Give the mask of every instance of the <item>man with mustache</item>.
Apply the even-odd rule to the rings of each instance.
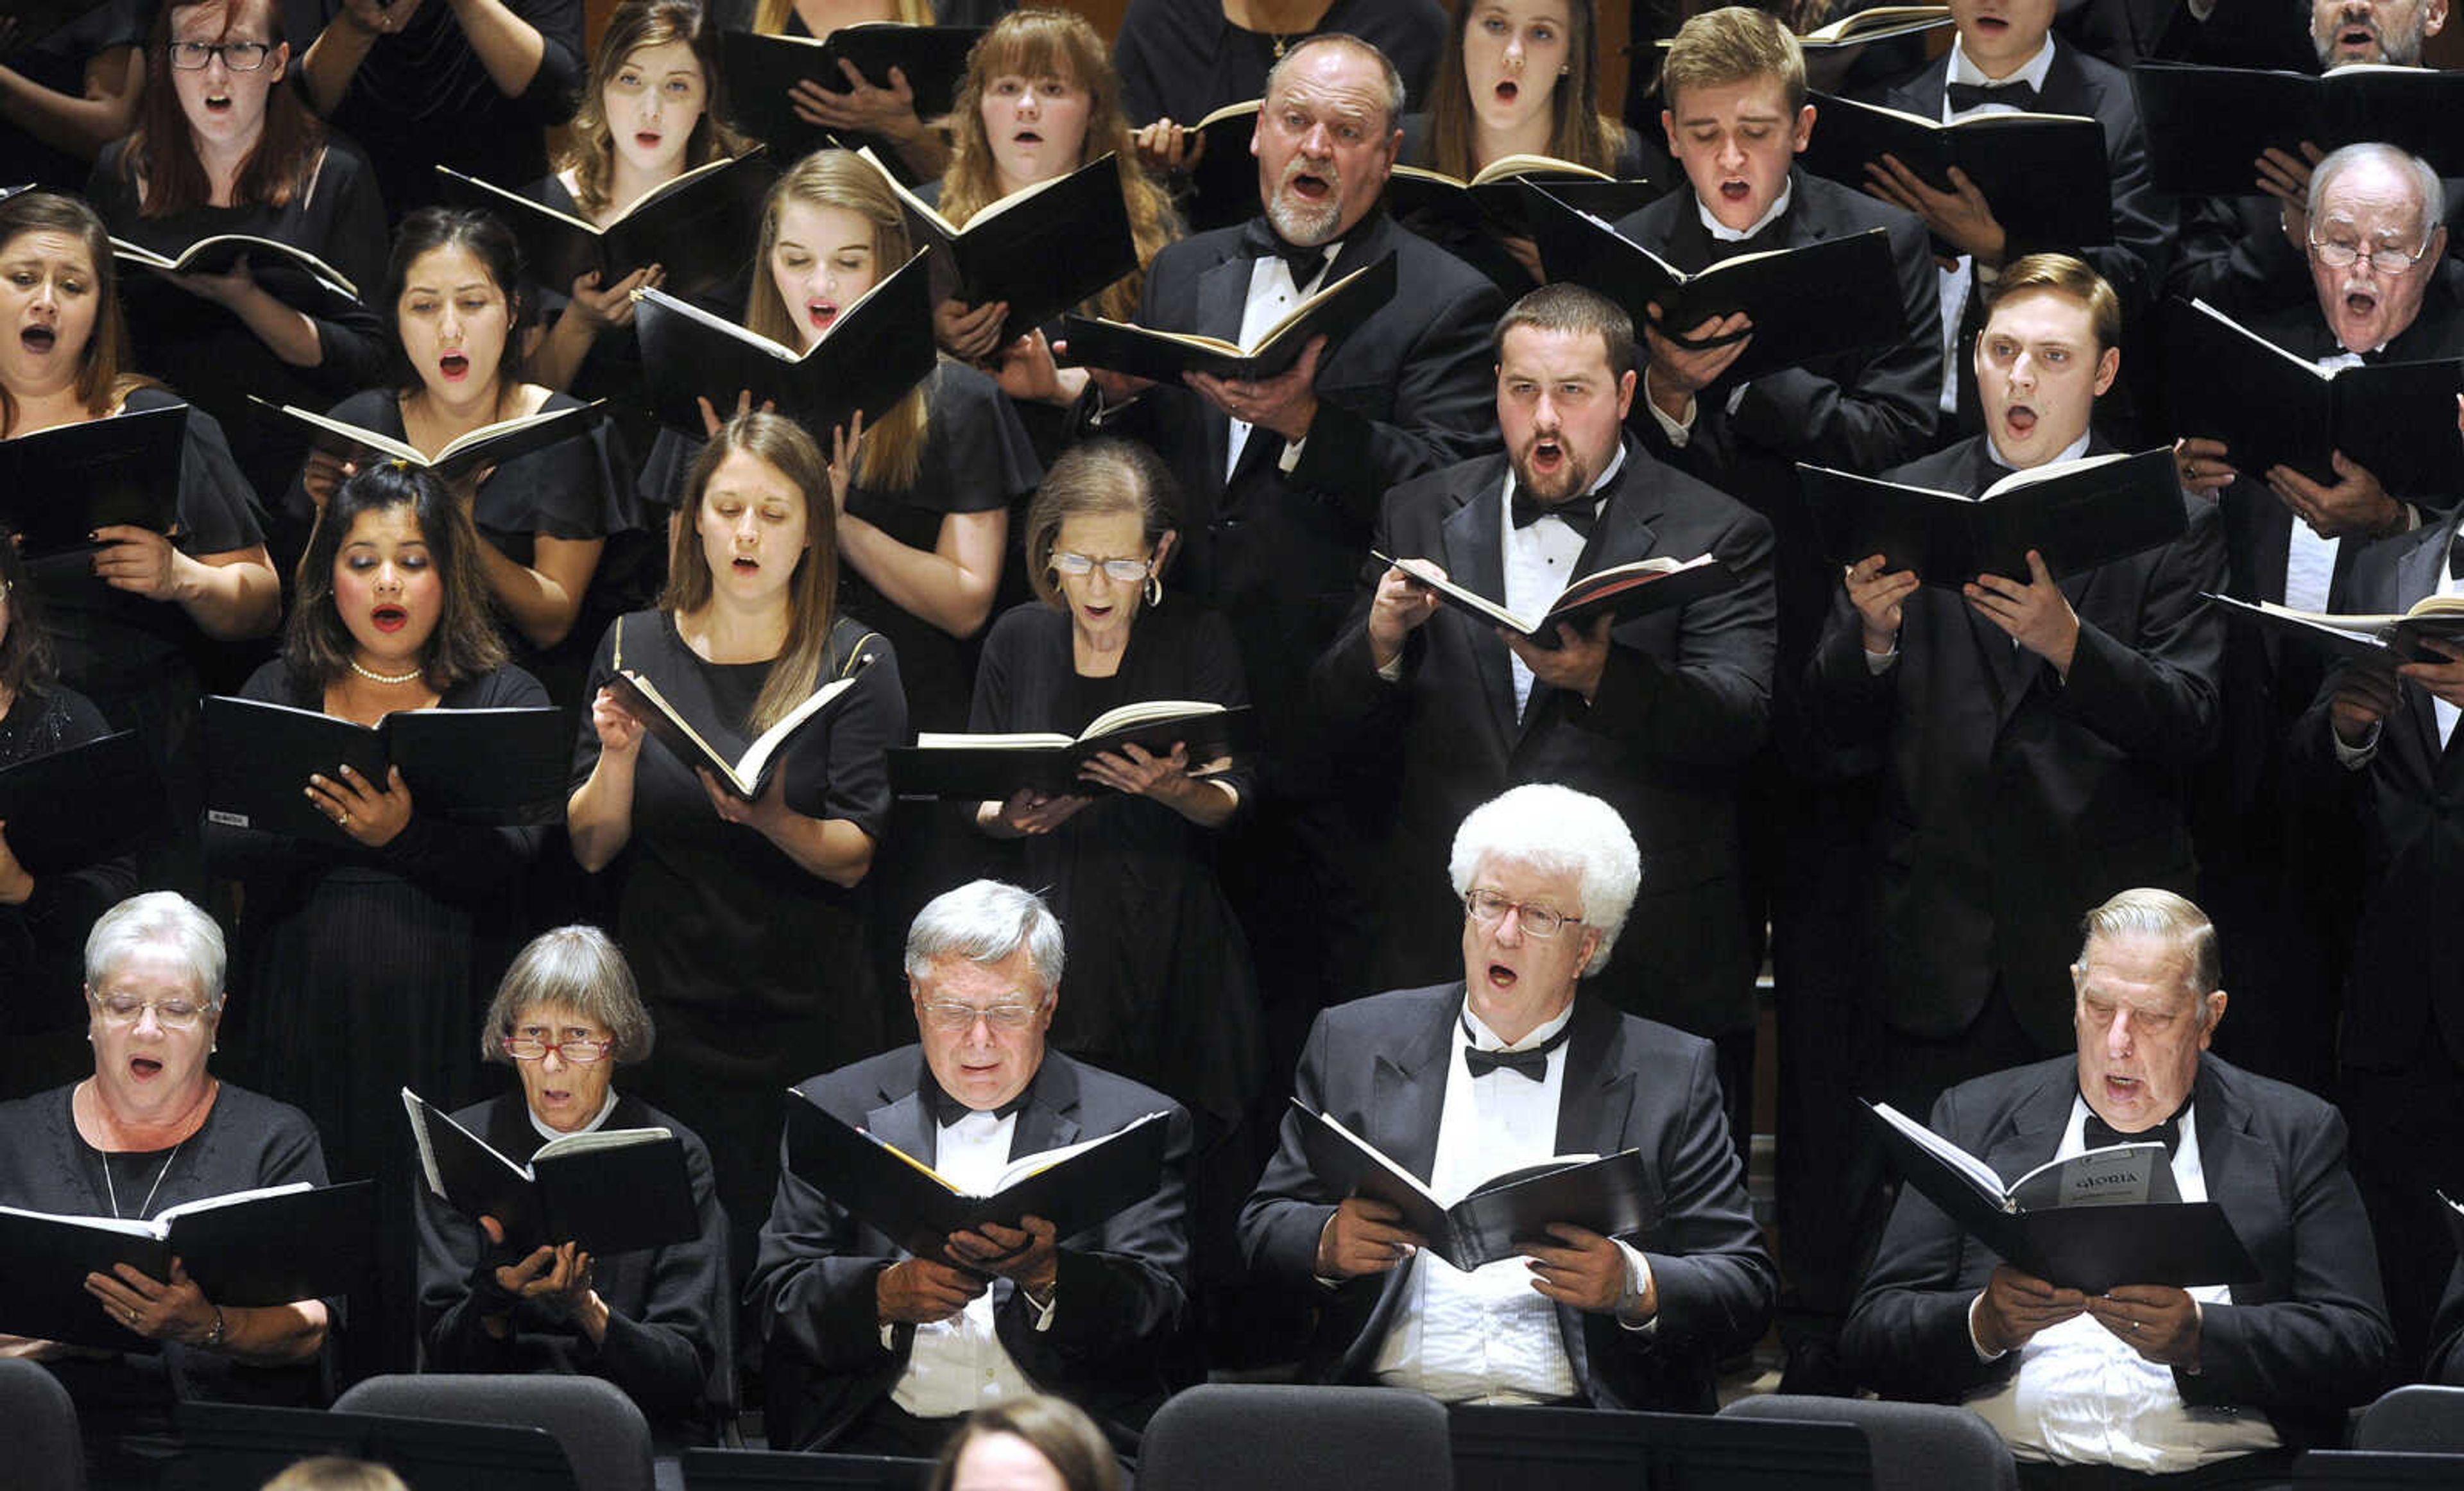
[[[1552,781],[1602,797],[1651,845],[1655,884],[1636,904],[1628,955],[1598,973],[1594,986],[1608,1003],[1715,1041],[1732,1133],[1749,1133],[1754,958],[1739,879],[1735,803],[1740,763],[1767,738],[1773,631],[1770,523],[1736,501],[1654,459],[1622,426],[1639,380],[1633,322],[1610,300],[1563,282],[1527,294],[1497,325],[1495,405],[1507,451],[1418,478],[1387,493],[1374,547],[1401,560],[1365,591],[1310,681],[1335,746],[1368,776],[1397,782],[1396,805],[1368,847],[1381,865],[1374,987],[1413,987],[1444,978],[1460,906],[1444,877],[1444,845],[1466,812],[1517,782]],[[1403,566],[1425,565],[1527,616],[1580,576],[1647,557],[1687,561],[1709,553],[1741,584],[1683,608],[1559,629],[1545,647],[1439,604]]]
[[[1174,579],[1230,619],[1255,704],[1265,768],[1250,830],[1228,857],[1226,881],[1251,925],[1264,987],[1310,1007],[1327,1001],[1336,967],[1325,940],[1357,922],[1338,911],[1294,924],[1292,899],[1342,898],[1353,877],[1329,865],[1348,833],[1329,824],[1332,790],[1298,707],[1309,667],[1331,640],[1350,603],[1382,493],[1412,478],[1494,449],[1485,338],[1504,306],[1486,278],[1392,221],[1377,206],[1399,145],[1403,86],[1392,64],[1366,41],[1330,33],[1295,44],[1271,72],[1253,142],[1264,211],[1243,226],[1198,234],[1162,250],[1148,271],[1140,323],[1247,344],[1311,294],[1393,255],[1399,285],[1392,300],[1333,346],[1312,345],[1286,374],[1253,381],[1190,375],[1185,386],[1134,389],[1110,372],[1094,377],[1095,423],[1144,440],[1172,466],[1184,498],[1178,524],[1185,546]]]
[[[1992,1425],[2013,1451],[2023,1490],[2259,1484],[2301,1447],[2340,1445],[2345,1411],[2377,1393],[2389,1365],[2391,1334],[2336,1109],[2308,1092],[2246,1073],[2206,1052],[2227,1006],[2213,927],[2196,905],[2167,891],[2134,887],[2089,910],[2069,976],[2072,1053],[1961,1083],[1932,1107],[1931,1128],[2012,1180],[2047,1162],[2123,1143],[2162,1143],[2182,1200],[2215,1202],[2259,1266],[2259,1279],[2190,1288],[2130,1282],[2095,1295],[2032,1276],[1993,1256],[1912,1189],[1903,1191],[1843,1341],[1853,1368],[1886,1397],[1963,1404]]]

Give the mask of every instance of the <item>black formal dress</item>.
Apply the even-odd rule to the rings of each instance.
[[[171,1206],[258,1188],[297,1183],[326,1184],[327,1171],[315,1128],[298,1110],[224,1081],[201,1129],[165,1151],[102,1153],[85,1143],[73,1121],[73,1086],[64,1086],[0,1105],[0,1204],[63,1214],[110,1216],[115,1191],[123,1215],[155,1214]],[[172,1405],[180,1401],[218,1401],[316,1407],[323,1388],[318,1362],[274,1368],[249,1365],[218,1352],[166,1343],[158,1353],[132,1351],[104,1358],[81,1357],[44,1364],[68,1390],[78,1410],[90,1481],[97,1489],[150,1485],[167,1445]]]
[[[143,269],[122,267],[119,275],[137,365],[161,377],[223,423],[253,497],[259,501],[287,487],[307,451],[304,431],[252,405],[248,396],[317,411],[379,380],[385,370],[388,330],[378,310],[364,304],[346,315],[312,318],[322,361],[312,368],[287,365],[233,314]],[[313,255],[353,281],[364,301],[380,299],[387,254],[387,221],[373,169],[354,144],[330,135],[321,158],[286,206],[200,207],[166,216],[143,215],[139,186],[127,165],[128,140],[107,145],[86,188],[87,197],[113,235],[172,256],[201,239],[224,234],[274,239]]]
[[[1509,303],[1540,285],[1528,269],[1505,249],[1496,224],[1481,216],[1431,221],[1415,216],[1407,224],[1429,240],[1488,278]],[[1632,128],[1618,126],[1615,160],[1606,169],[1619,180],[1653,179],[1664,189],[1669,186],[1664,156],[1646,147],[1643,138]],[[1403,137],[1397,164],[1437,170],[1430,144],[1430,115],[1422,112],[1406,115],[1400,122]]]
[[[736,1302],[726,1267],[727,1219],[717,1200],[709,1150],[682,1123],[630,1097],[620,1096],[602,1127],[607,1130],[664,1127],[680,1139],[700,1224],[697,1237],[659,1248],[592,1257],[592,1286],[610,1312],[604,1341],[594,1346],[578,1326],[526,1302],[514,1306],[511,1333],[499,1339],[487,1331],[472,1280],[516,1258],[489,1243],[475,1224],[421,1186],[418,1191],[419,1307],[427,1370],[461,1372],[591,1375],[612,1382],[636,1403],[664,1445],[698,1441],[706,1435],[713,1412],[729,1406]],[[545,1142],[519,1090],[454,1113],[452,1119],[509,1159],[524,1164]]]
[[[419,1171],[397,1095],[406,1085],[439,1104],[467,1102],[481,1089],[475,1036],[486,1003],[528,926],[520,913],[522,882],[540,853],[545,829],[464,827],[420,812],[415,796],[410,824],[383,849],[319,845],[250,829],[208,824],[206,849],[214,873],[242,882],[244,902],[232,954],[231,1034],[251,1081],[305,1110],[319,1127],[337,1174],[379,1180],[378,1289],[347,1346],[353,1362],[407,1370],[412,1359],[410,1192]],[[548,697],[532,677],[511,665],[446,691],[440,708],[542,707]],[[324,687],[296,679],[278,659],[259,668],[241,697],[321,712]]]
[[[33,894],[21,905],[0,907],[0,1096],[17,1096],[71,1079],[91,1057],[80,1049],[87,1019],[82,997],[84,942],[94,920],[138,888],[134,858],[124,855],[72,872],[35,877]],[[17,697],[0,718],[0,771],[104,736],[112,731],[93,703],[73,691],[56,687]]]
[[[711,1145],[719,1198],[730,1216],[742,1264],[773,1187],[782,1090],[798,1077],[882,1050],[881,1017],[866,949],[873,899],[865,885],[846,890],[806,873],[754,830],[718,817],[700,780],[656,739],[639,746],[628,843],[608,870],[616,881],[613,931],[626,949],[660,1035],[650,1059],[627,1077],[627,1088],[686,1123]],[[885,750],[909,737],[896,651],[858,622],[843,617],[834,624],[821,675],[825,683],[845,675],[860,653],[871,656],[846,695],[808,725],[783,762],[786,805],[806,816],[848,821],[881,843],[891,807]],[[648,677],[718,750],[739,755],[753,737],[746,727],[770,664],[704,662],[683,640],[666,611],[624,616],[601,642],[588,679],[591,698],[620,665]],[[600,742],[583,720],[572,780],[579,789],[598,764]]]
[[[29,81],[77,100],[85,97],[87,67],[91,59],[119,48],[143,49],[149,36],[160,0],[107,0],[42,38],[22,53],[0,59]],[[20,124],[0,120],[0,185],[30,184],[72,194],[85,182],[92,162],[45,144]]]
[[[385,201],[397,218],[442,196],[434,167],[440,165],[514,189],[547,173],[546,131],[570,118],[588,75],[583,0],[507,0],[507,8],[540,34],[544,52],[530,84],[516,98],[500,93],[448,5],[423,5],[398,32],[379,34],[329,118],[363,145],[376,167]],[[283,0],[297,67],[322,29],[342,13],[342,0]]]
[[[1226,17],[1220,0],[1132,0],[1121,21],[1112,55],[1121,78],[1123,102],[1132,123],[1139,126],[1164,116],[1188,125],[1221,106],[1261,98],[1268,70],[1289,46],[1309,33],[1347,33],[1372,43],[1395,64],[1405,82],[1408,108],[1419,106],[1435,78],[1446,31],[1445,11],[1432,0],[1333,0],[1310,32],[1276,36],[1237,27]]]

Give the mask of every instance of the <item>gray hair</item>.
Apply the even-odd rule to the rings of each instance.
[[[1345,45],[1375,60],[1381,70],[1386,117],[1382,131],[1391,131],[1398,126],[1407,106],[1407,89],[1398,68],[1385,53],[1372,42],[1350,33],[1326,32],[1309,35],[1290,47],[1269,69],[1263,86],[1262,100],[1272,100],[1286,75],[1309,50],[1328,45]]]
[[[2123,890],[2081,918],[2082,942],[2079,961],[2084,967],[2089,950],[2099,941],[2141,935],[2162,938],[2173,943],[2184,953],[2189,992],[2200,1001],[2222,986],[2220,951],[2215,927],[2206,913],[2189,899],[2162,888],[2141,887]]]
[[[2437,171],[2425,161],[2389,143],[2368,142],[2345,145],[2325,156],[2313,170],[2305,206],[2315,233],[2329,189],[2345,171],[2360,166],[2373,166],[2409,175],[2424,243],[2443,223],[2444,189]]]
[[[639,995],[636,981],[623,953],[604,932],[593,926],[574,924],[538,935],[517,953],[502,978],[483,1018],[480,1044],[483,1060],[509,1062],[500,1041],[514,1033],[523,1016],[542,1007],[561,1005],[607,1031],[614,1043],[609,1054],[619,1062],[637,1062],[649,1057],[654,1041],[654,1025]]]
[[[1025,947],[1044,996],[1049,998],[1058,989],[1065,967],[1065,944],[1061,924],[1037,894],[1005,882],[987,879],[971,881],[936,896],[918,912],[910,928],[905,946],[904,970],[911,982],[919,978],[936,962],[954,957],[982,966],[1001,963]]]
[[[1601,930],[1602,939],[1582,973],[1592,975],[1605,967],[1637,895],[1641,874],[1640,853],[1623,819],[1612,806],[1598,798],[1559,785],[1540,783],[1516,787],[1472,811],[1458,828],[1448,866],[1456,894],[1468,894],[1473,877],[1485,862],[1494,859],[1528,865],[1548,873],[1572,873],[1577,876],[1584,925]]]
[[[227,952],[223,931],[209,914],[175,892],[158,891],[135,895],[116,904],[96,920],[85,942],[83,977],[89,990],[97,990],[128,960],[145,950],[161,948],[187,965],[195,994],[215,1010],[223,1005]]]

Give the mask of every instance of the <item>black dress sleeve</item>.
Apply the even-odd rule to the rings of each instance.
[[[878,844],[886,835],[892,798],[887,768],[887,750],[908,739],[907,710],[895,652],[888,639],[844,617],[836,622],[828,656],[835,669],[844,669],[852,656],[870,655],[871,661],[860,667],[847,696],[825,711],[826,717],[816,728],[825,738],[805,745],[786,762],[785,794],[789,808],[812,817],[850,821]],[[811,768],[818,763],[826,775],[815,782]]]
[[[316,321],[321,354],[320,378],[330,388],[363,388],[383,378],[390,356],[390,339],[383,315],[371,302],[380,293],[390,246],[386,213],[373,171],[356,145],[338,136],[329,136],[314,190],[327,200],[323,208],[324,233],[312,251],[354,283],[363,302],[354,314]]]
[[[231,552],[261,545],[266,540],[255,513],[256,499],[233,457],[220,423],[202,410],[189,407],[177,505],[179,530],[173,541],[182,552],[195,557]],[[183,402],[160,389],[141,389],[130,393],[122,406],[128,413],[171,407]]]
[[[17,906],[0,906],[0,990],[14,988],[38,998],[55,992],[74,993],[66,970],[74,967],[91,925],[101,913],[138,889],[135,857],[121,856],[68,872],[35,877],[29,900]],[[111,733],[110,726],[93,703],[76,692],[56,687],[42,695],[21,695],[12,708],[42,711],[51,718],[37,727],[49,743],[33,754],[41,755],[89,743]],[[10,1010],[0,1002],[0,1029],[57,1028],[62,1024],[59,1009]],[[62,969],[54,990],[49,970]]]

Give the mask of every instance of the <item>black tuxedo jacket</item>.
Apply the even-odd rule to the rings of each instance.
[[[1888,346],[1835,356],[1752,379],[1731,412],[1732,388],[1724,380],[1698,394],[1696,422],[1683,450],[1673,449],[1639,390],[1628,426],[1654,455],[1764,514],[1774,528],[1780,668],[1790,678],[1818,635],[1837,572],[1822,557],[1800,501],[1794,464],[1800,460],[1859,472],[1878,471],[1919,456],[1932,441],[1943,376],[1938,282],[1925,228],[1914,216],[1850,189],[1796,171],[1791,207],[1774,228],[1778,247],[1796,247],[1881,226],[1888,231],[1903,315],[1903,336]],[[1685,272],[1703,269],[1716,257],[1692,190],[1682,187],[1617,223],[1618,232]]]
[[[1727,1129],[1712,1049],[1707,1043],[1578,994],[1568,1044],[1556,1135],[1557,1153],[1640,1151],[1663,1221],[1634,1242],[1645,1255],[1660,1292],[1657,1330],[1628,1331],[1610,1316],[1555,1308],[1579,1391],[1596,1408],[1711,1412],[1714,1364],[1760,1337],[1773,1305],[1777,1279],[1750,1214],[1740,1164]],[[1430,1176],[1465,990],[1460,983],[1377,994],[1323,1012],[1311,1031],[1295,1078],[1300,1103],[1330,1115],[1424,1181]],[[1284,1122],[1280,1146],[1240,1217],[1241,1247],[1258,1277],[1319,1302],[1317,1326],[1303,1367],[1309,1381],[1370,1383],[1377,1352],[1406,1293],[1406,1270],[1353,1279],[1328,1292],[1313,1277],[1318,1240],[1341,1195],[1316,1177],[1302,1155],[1298,1115]]]
[[[2189,1407],[2236,1407],[2266,1412],[2289,1445],[2339,1444],[2345,1408],[2369,1401],[2383,1387],[2394,1351],[2368,1220],[2346,1165],[2345,1124],[2332,1105],[2287,1084],[2251,1075],[2211,1055],[2203,1057],[2193,1089],[2195,1126],[2205,1185],[2262,1271],[2260,1282],[2233,1286],[2232,1303],[2203,1308],[2199,1373],[2174,1372],[2175,1387]],[[1997,1386],[2017,1369],[2020,1352],[1979,1362],[1969,1335],[1969,1308],[1999,1260],[1910,1187],[1903,1189],[1841,1341],[1851,1370],[1887,1398],[1955,1402]],[[2055,1157],[2079,1094],[2075,1054],[1975,1079],[1944,1093],[1928,1121],[1934,1131],[1985,1161],[2007,1182]]]
[[[2434,1035],[2453,1059],[2464,1061],[2464,974],[2441,936],[2430,933],[2451,920],[2459,891],[2458,856],[2464,854],[2464,749],[2441,746],[2432,698],[2417,684],[2400,680],[2401,707],[2382,723],[2375,752],[2360,770],[2346,769],[2337,758],[2329,709],[2338,679],[2331,674],[2297,727],[2292,749],[2301,766],[2359,822],[2363,848],[2359,914],[2347,981],[2340,1060],[2354,1068],[2402,1067]],[[2355,611],[2397,612],[2439,590],[2457,521],[2450,517],[2407,538],[2372,545],[2356,560],[2348,598]]]
[[[1188,388],[1156,386],[1107,428],[1144,439],[1172,466],[1181,487],[1184,557],[1175,577],[1231,620],[1254,696],[1266,710],[1271,746],[1285,744],[1280,725],[1291,713],[1277,701],[1299,699],[1309,666],[1331,638],[1351,604],[1381,493],[1404,479],[1496,449],[1490,331],[1505,306],[1493,284],[1460,261],[1377,212],[1357,226],[1328,274],[1349,274],[1391,252],[1397,257],[1398,292],[1321,364],[1314,386],[1322,403],[1299,462],[1288,475],[1278,468],[1286,442],[1268,431],[1253,431],[1231,480],[1224,478],[1230,421],[1220,410]],[[1254,258],[1240,254],[1242,230],[1224,228],[1165,247],[1147,272],[1140,323],[1238,341]]]
[[[1430,981],[1459,966],[1460,907],[1444,868],[1455,830],[1472,809],[1518,782],[1553,781],[1601,796],[1618,810],[1645,851],[1644,881],[1615,961],[1590,986],[1618,1006],[1705,1035],[1751,1028],[1753,963],[1738,875],[1737,774],[1768,732],[1774,620],[1769,523],[1744,506],[1653,459],[1631,440],[1599,525],[1567,579],[1641,558],[1716,555],[1742,579],[1739,588],[1680,610],[1640,616],[1615,627],[1609,661],[1595,701],[1535,680],[1528,709],[1516,719],[1509,653],[1492,627],[1442,607],[1408,641],[1397,684],[1376,675],[1366,627],[1375,586],[1362,594],[1344,632],[1312,672],[1312,694],[1338,747],[1397,787],[1392,810],[1379,816],[1379,988]],[[1406,482],[1387,495],[1376,534],[1379,552],[1436,560],[1450,576],[1489,597],[1503,599],[1506,456],[1495,455]]]
[[[1098,1137],[1156,1110],[1170,1113],[1165,1179],[1154,1196],[1096,1229],[1061,1240],[1052,1324],[1039,1333],[1033,1309],[1006,1280],[995,1280],[997,1331],[1004,1349],[1038,1389],[1071,1399],[1128,1451],[1167,1391],[1160,1360],[1184,1310],[1188,1248],[1185,1186],[1193,1132],[1188,1113],[1160,1093],[1047,1050],[1014,1130],[1014,1158]],[[784,1165],[745,1295],[766,1344],[774,1446],[823,1449],[894,1388],[913,1347],[914,1327],[896,1326],[892,1346],[883,1346],[875,1292],[877,1276],[905,1253]],[[798,1088],[833,1115],[930,1164],[936,1157],[937,1126],[920,1085],[926,1071],[919,1046],[910,1045],[804,1081]]]
[[[2223,555],[2212,504],[2184,496],[2189,529],[2170,545],[2060,580],[2081,627],[2069,679],[1977,614],[1958,591],[1926,586],[1904,602],[1897,663],[1878,676],[1867,667],[1859,616],[1835,577],[1833,613],[1806,679],[1815,723],[1837,746],[1887,749],[1879,848],[1881,1013],[1893,1028],[1925,1038],[1950,1037],[1968,1027],[1999,979],[2026,1030],[2048,1051],[2070,1043],[2073,994],[2067,969],[2078,948],[2078,917],[2122,888],[2154,884],[2189,894],[2194,865],[2185,819],[2183,775],[2214,746],[2222,626],[2199,596],[2218,584]],[[1973,496],[2002,475],[1979,435],[1888,475],[1894,480]]]

